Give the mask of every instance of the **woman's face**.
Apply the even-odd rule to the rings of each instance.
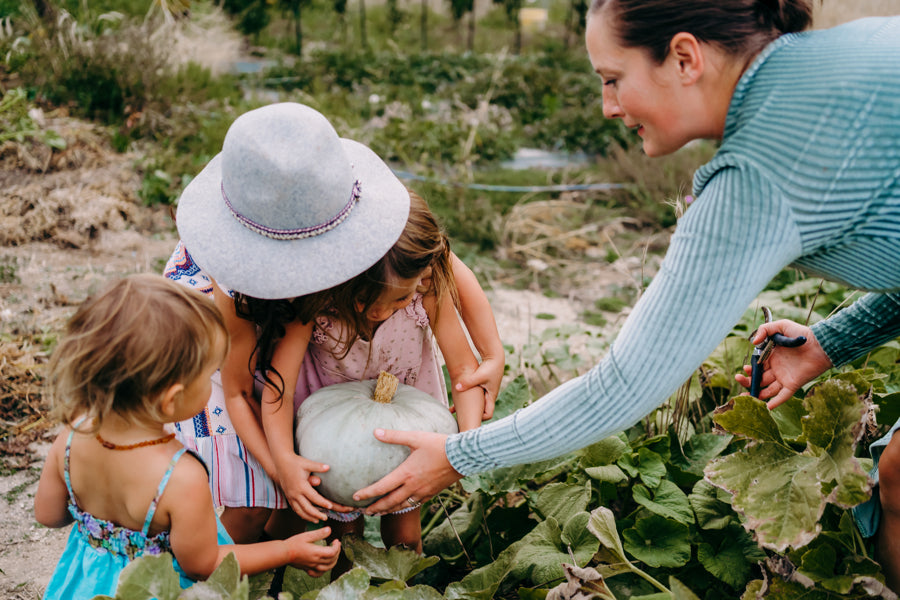
[[[586,45],[593,68],[602,78],[602,98],[604,115],[610,119],[620,118],[627,127],[634,129],[642,139],[644,152],[649,156],[661,156],[675,151],[690,140],[682,129],[683,98],[679,94],[681,88],[670,63],[671,56],[661,65],[656,64],[643,49],[622,47],[618,42],[616,34],[611,30],[604,8],[589,15],[586,31]]]

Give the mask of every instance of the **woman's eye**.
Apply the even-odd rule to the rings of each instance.
[[[603,82],[604,87],[605,86],[613,86],[617,83],[617,79],[608,79]]]

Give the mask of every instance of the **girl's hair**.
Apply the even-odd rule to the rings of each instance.
[[[397,279],[409,279],[420,276],[426,268],[431,267],[431,283],[427,293],[435,296],[437,307],[449,295],[455,306],[459,308],[458,293],[453,279],[449,238],[440,226],[424,199],[410,189],[410,210],[406,226],[394,246],[376,263],[363,273],[333,288],[291,300],[260,300],[235,293],[235,305],[239,316],[252,321],[258,326],[257,346],[254,351],[256,367],[266,383],[274,388],[280,400],[284,392],[284,380],[271,366],[271,358],[278,340],[284,335],[286,324],[298,320],[306,324],[321,314],[326,314],[345,323],[341,339],[337,340],[344,357],[358,338],[371,339],[374,329],[365,315],[379,298],[387,284]],[[253,355],[249,366],[255,362]]]
[[[214,355],[216,337],[228,342],[228,333],[221,315],[211,300],[202,294],[158,275],[142,274],[121,279],[84,301],[68,323],[65,333],[52,355],[49,377],[54,404],[54,416],[71,427],[83,416],[92,419],[92,431],[98,430],[104,419],[113,413],[133,423],[164,420],[157,401],[170,386],[180,383],[188,385],[215,361],[220,361],[224,356]]]
[[[645,48],[657,63],[662,63],[668,54],[670,40],[679,32],[692,33],[699,41],[716,45],[735,57],[753,57],[773,40],[783,34],[802,31],[812,24],[813,0],[592,0],[591,14],[605,9],[614,24],[620,43],[626,47]]]

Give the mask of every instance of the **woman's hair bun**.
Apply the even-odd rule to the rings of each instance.
[[[812,23],[813,13],[813,0],[756,0],[756,10],[758,18],[763,26],[774,30],[782,34],[791,33],[802,31],[810,27]]]

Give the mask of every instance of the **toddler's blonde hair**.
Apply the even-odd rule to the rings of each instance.
[[[114,413],[133,423],[163,420],[159,405],[160,396],[171,386],[180,383],[187,386],[215,361],[219,361],[225,356],[213,356],[217,335],[228,342],[228,333],[222,317],[212,301],[202,294],[158,275],[140,274],[118,280],[84,302],[69,321],[64,335],[51,357],[49,380],[54,405],[53,416],[71,427],[83,416],[92,420],[91,431],[98,430],[105,417]]]

